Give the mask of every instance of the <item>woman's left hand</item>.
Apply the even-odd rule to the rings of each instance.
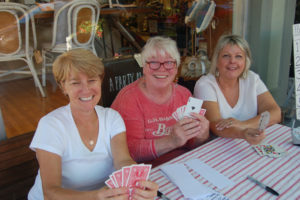
[[[219,131],[221,131],[225,129],[226,128],[228,128],[236,126],[241,128],[242,124],[242,122],[234,118],[226,118],[228,119],[224,119],[220,121],[216,124],[216,129]]]
[[[150,181],[140,181],[138,182],[137,183],[137,187],[135,187],[132,191],[132,199],[137,200],[145,200],[149,199],[153,200],[157,195],[158,188],[158,184],[154,182]],[[143,188],[145,189],[142,189]]]

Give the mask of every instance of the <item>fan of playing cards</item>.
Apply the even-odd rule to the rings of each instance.
[[[264,144],[260,144],[258,145],[254,145],[252,146],[260,156],[266,156],[276,158],[286,155],[287,152],[283,149],[276,145]]]
[[[263,131],[268,126],[270,119],[270,113],[267,111],[266,111],[262,113],[259,121],[259,125],[258,129],[261,131]]]
[[[136,186],[136,182],[142,180],[147,180],[149,176],[151,169],[151,165],[140,164],[138,165],[133,165],[124,167],[121,169],[112,173],[109,177],[111,177],[109,179],[105,181],[106,185],[110,188],[128,187],[131,188]]]
[[[198,113],[204,116],[206,109],[201,109],[203,102],[203,100],[191,97],[188,100],[187,105],[184,105],[178,108],[177,109],[176,111],[172,113],[172,117],[177,121],[178,121],[184,118],[185,117],[190,117],[190,113],[194,112],[197,113]]]

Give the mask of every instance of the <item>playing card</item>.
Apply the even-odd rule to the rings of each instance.
[[[150,165],[139,164],[139,165],[124,166],[121,170],[116,171],[111,174],[109,179],[105,181],[105,184],[110,188],[128,187],[132,189],[134,187],[136,187],[136,182],[140,180],[147,180],[149,176],[151,169],[151,165]]]
[[[122,185],[123,187],[127,187],[128,185],[128,179],[130,175],[131,169],[131,167],[129,166],[127,167],[123,167],[122,170]]]
[[[108,187],[112,189],[113,188],[115,188],[115,186],[112,180],[113,179],[109,179],[105,181],[105,183]]]
[[[259,121],[259,128],[257,128],[261,131],[262,131],[266,128],[269,123],[270,117],[270,113],[267,111],[266,111],[262,113]]]
[[[268,157],[273,157],[275,158],[280,157],[286,154],[286,151],[278,146],[277,145],[263,144],[262,143],[261,147],[264,154],[265,155],[270,156]]]
[[[114,172],[113,171],[112,176],[113,176],[115,181],[118,186],[118,187],[122,187],[122,170],[119,170]]]
[[[276,145],[264,144],[260,144],[258,145],[254,145],[252,146],[260,156],[266,156],[276,158],[283,156],[287,153],[285,150]]]
[[[132,167],[128,181],[128,187],[134,187],[136,186],[136,182],[142,180],[147,180],[149,176],[151,168],[151,165],[133,165]]]
[[[260,146],[261,145],[254,145],[252,146],[255,150],[260,156],[264,156],[263,152]]]
[[[112,182],[117,189],[119,186],[116,180],[115,181],[115,177],[112,175],[109,176],[112,181]]]
[[[184,116],[183,115],[186,108],[186,105],[184,105],[176,109],[176,111],[172,113],[172,117],[177,121],[181,120],[181,118],[182,120]]]
[[[203,116],[205,115],[206,111],[206,109],[201,109],[199,114]]]
[[[177,121],[179,120],[177,112],[176,111],[172,113],[172,117]]]
[[[194,112],[195,113],[200,113],[201,108],[203,103],[203,100],[192,97],[189,97],[188,102],[185,109],[184,114],[183,116],[186,117],[184,116],[190,117],[190,113]]]

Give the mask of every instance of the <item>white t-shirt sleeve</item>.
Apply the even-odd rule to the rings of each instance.
[[[216,102],[217,100],[216,88],[214,87],[214,83],[208,77],[208,75],[200,78],[196,83],[194,88],[194,92],[193,96],[197,98],[201,99],[205,101],[212,101]]]
[[[126,131],[125,125],[124,121],[121,116],[118,112],[114,110],[109,108],[109,116],[107,120],[107,121],[110,125],[110,137],[112,138],[116,135],[118,134]]]
[[[259,75],[255,74],[254,78],[255,76],[256,90],[257,96],[269,90],[267,88],[266,86],[260,78]]]
[[[64,130],[64,127],[61,127],[61,123],[56,119],[52,117],[46,117],[48,116],[44,117],[40,120],[32,141],[30,145],[30,148],[34,151],[37,149],[41,149],[58,155],[61,156],[63,155],[65,145],[64,144],[64,138],[62,133],[61,130]]]

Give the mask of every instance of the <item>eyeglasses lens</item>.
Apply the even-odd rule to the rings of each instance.
[[[169,70],[173,69],[176,63],[173,61],[167,61],[162,63],[158,62],[146,62],[149,64],[150,68],[150,69],[155,70],[159,69],[161,65],[163,65],[165,69]]]

